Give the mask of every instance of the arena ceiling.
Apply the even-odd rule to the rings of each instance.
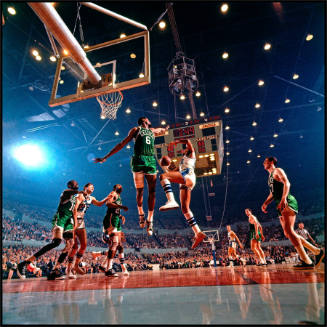
[[[207,117],[219,115],[229,130],[224,130],[225,152],[222,175],[213,178],[217,193],[223,194],[226,183],[228,161],[228,178],[233,196],[240,201],[252,193],[259,194],[266,191],[266,174],[261,166],[264,156],[274,155],[300,186],[304,179],[311,188],[322,186],[324,178],[324,131],[325,107],[324,103],[325,53],[325,3],[318,2],[229,2],[229,11],[225,15],[220,12],[221,2],[174,2],[173,8],[182,48],[188,57],[195,59],[201,97],[194,99],[198,114],[203,111]],[[113,157],[109,166],[94,165],[89,158],[93,156],[102,156],[117,142],[121,140],[136,123],[138,117],[147,115],[156,127],[164,120],[168,123],[183,122],[191,110],[188,101],[181,101],[169,92],[167,69],[176,52],[172,32],[167,15],[163,17],[168,26],[163,32],[156,25],[150,33],[152,84],[124,92],[124,102],[115,121],[108,122],[100,119],[100,109],[95,98],[51,109],[48,105],[56,64],[47,60],[53,52],[42,22],[25,2],[2,2],[2,10],[5,20],[2,30],[2,55],[3,177],[6,182],[18,180],[30,181],[25,172],[19,172],[8,150],[13,144],[29,139],[47,144],[54,152],[53,159],[56,163],[52,177],[53,186],[62,185],[70,175],[77,174],[86,182],[93,178],[100,181],[105,173],[107,179],[114,177],[126,178],[131,150],[125,149]],[[80,12],[85,44],[93,44],[115,38],[122,33],[130,34],[139,30],[94,12],[82,5]],[[164,2],[97,2],[97,4],[151,27],[166,8]],[[77,16],[78,2],[59,2],[54,6],[72,32]],[[31,53],[31,48],[37,48],[43,55],[42,61],[36,61]],[[9,15],[8,6],[15,6],[16,15]],[[230,54],[228,60],[223,60],[221,56],[225,50]],[[272,45],[269,51],[262,49],[267,41]],[[80,42],[79,24],[74,34]],[[160,104],[156,109],[151,106],[154,99]],[[231,90],[225,94],[222,89],[227,84]],[[264,80],[264,86],[258,87],[258,80]],[[306,41],[307,34],[313,34],[313,39]],[[129,106],[131,114],[124,113]],[[229,114],[224,113],[226,108],[230,109]],[[256,103],[260,103],[260,108],[255,108]]]

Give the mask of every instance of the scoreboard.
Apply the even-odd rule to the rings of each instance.
[[[189,139],[194,147],[196,154],[196,160],[195,173],[197,177],[204,177],[212,175],[217,175],[221,174],[224,151],[223,140],[223,130],[222,121],[219,116],[218,116],[208,118],[195,120],[183,123],[174,124],[170,126],[169,130],[155,137],[155,148],[156,156],[158,160],[165,155],[170,157],[177,167],[182,159],[185,145],[180,143],[176,145],[170,144],[172,141],[180,139]]]

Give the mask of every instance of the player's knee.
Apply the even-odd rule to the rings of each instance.
[[[52,241],[52,242],[54,246],[54,247],[58,247],[61,243],[62,240],[59,238],[54,238]]]
[[[123,252],[123,248],[120,244],[117,246],[117,250],[119,254],[122,254]]]

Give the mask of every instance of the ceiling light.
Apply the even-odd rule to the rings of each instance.
[[[136,58],[136,54],[135,53],[131,53],[130,56],[131,59],[135,59]]]
[[[101,119],[105,119],[107,117],[103,114],[101,114],[100,117]]]
[[[306,41],[309,41],[313,39],[313,35],[311,34],[307,34],[306,39]]]
[[[200,97],[201,96],[201,92],[200,91],[196,91],[195,95],[196,97]]]
[[[253,121],[252,124],[252,126],[257,126],[257,122]]]
[[[228,4],[226,3],[225,3],[221,5],[220,9],[223,14],[227,13],[227,12],[229,8]]]
[[[229,53],[228,52],[224,52],[222,55],[222,58],[225,60],[229,58]]]
[[[228,140],[224,141],[228,144],[230,143],[230,140],[226,139]]]
[[[130,114],[131,113],[131,109],[129,108],[128,107],[125,111],[125,113]]]
[[[141,72],[139,75],[139,78],[143,78],[145,76],[144,73]]]
[[[180,100],[185,100],[186,98],[184,94],[181,94],[180,96]]]
[[[7,9],[9,13],[9,14],[14,15],[16,14],[16,9],[15,11],[14,7],[8,7],[8,9]]]
[[[205,115],[204,111],[203,113],[202,111],[200,114],[200,117],[204,117]]]
[[[38,61],[41,61],[42,59],[43,58],[39,55],[38,55],[34,58]]]
[[[248,153],[252,153],[252,149],[250,149],[249,148]]]
[[[49,57],[50,61],[55,62],[56,61],[56,57],[55,56],[51,56]]]
[[[264,81],[263,80],[259,80],[258,82],[258,86],[263,86],[264,85]]]
[[[223,90],[225,93],[229,92],[229,87],[228,86],[224,86],[223,89]]]
[[[120,38],[125,38],[126,36],[126,34],[125,33],[121,33],[120,36]]]
[[[199,158],[203,158],[203,155],[199,155]]]
[[[131,148],[130,144],[127,144],[126,148],[129,149]]]
[[[38,50],[34,49],[32,51],[32,55],[36,56],[35,57],[39,55],[39,54]]]
[[[264,50],[267,51],[271,49],[271,44],[269,43],[265,43],[264,46]]]
[[[271,145],[268,147],[272,148],[276,145],[272,144],[269,144]]]
[[[279,118],[278,121],[280,123],[281,123],[285,120],[283,118]]]
[[[210,157],[210,161],[215,161],[215,158],[214,157]]]
[[[262,106],[261,105],[260,103],[256,103],[255,106],[256,109],[258,109]]]
[[[255,139],[252,135],[250,138],[250,141],[253,141]]]
[[[64,49],[63,51],[64,55],[68,55],[69,54],[68,50]]]
[[[161,22],[160,20],[159,27],[162,31],[163,30],[164,30],[166,26],[166,22],[162,20]]]
[[[152,105],[153,107],[157,107],[158,105],[159,104],[155,101],[153,101]]]
[[[295,80],[299,78],[299,75],[295,73],[294,73],[292,78]]]
[[[66,69],[65,66],[62,65],[61,68],[61,70],[65,70]]]
[[[230,128],[231,127],[227,125],[225,128],[225,130],[229,130]]]
[[[161,123],[161,125],[166,125],[166,121],[164,120],[162,120]]]
[[[60,80],[59,82],[60,84],[64,84],[64,80]]]
[[[205,154],[204,157],[209,157],[209,154]]]
[[[117,137],[119,134],[119,132],[117,131],[114,133]]]
[[[246,163],[249,164],[252,162],[249,160],[247,160]]]
[[[228,162],[225,164],[228,166],[231,164]]]
[[[85,44],[87,45],[84,45],[84,49],[89,49],[89,45]]]
[[[186,116],[187,121],[188,120],[192,119],[191,118],[191,117],[188,113]]]
[[[226,156],[229,156],[230,154],[230,152],[226,152]]]
[[[288,98],[286,98],[285,101],[285,103],[290,103],[291,100]]]
[[[262,156],[259,154],[258,153],[257,158],[260,158]]]
[[[277,138],[279,136],[277,135],[279,134],[275,133],[273,135],[274,138]]]
[[[227,114],[230,112],[230,108],[225,108],[224,112]]]

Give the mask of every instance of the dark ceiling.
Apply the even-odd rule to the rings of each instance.
[[[323,187],[324,175],[324,110],[325,6],[324,2],[229,2],[229,12],[224,16],[220,11],[221,2],[174,2],[173,8],[182,47],[188,57],[195,59],[202,97],[194,99],[198,114],[203,111],[208,116],[221,115],[224,125],[230,126],[230,130],[224,130],[224,140],[231,140],[226,144],[222,175],[213,178],[216,199],[211,203],[220,217],[226,188],[228,162],[228,175],[229,189],[227,207],[234,202],[255,201],[261,204],[268,192],[266,184],[267,175],[262,166],[264,156],[273,155],[277,157],[281,166],[289,173],[292,187],[313,189]],[[52,109],[48,105],[56,65],[47,59],[53,52],[43,24],[28,5],[23,2],[2,2],[2,10],[5,20],[2,30],[3,149],[3,170],[4,187],[14,185],[34,182],[36,174],[19,170],[10,155],[10,147],[19,142],[30,140],[44,143],[52,149],[52,160],[54,164],[51,173],[43,173],[49,189],[56,194],[62,189],[67,178],[75,175],[83,181],[98,181],[100,193],[106,192],[112,180],[118,177],[131,184],[131,202],[134,198],[132,180],[128,173],[131,150],[125,149],[113,157],[109,164],[95,165],[89,161],[90,157],[103,155],[135,125],[138,117],[147,115],[157,127],[164,118],[168,123],[183,122],[191,109],[187,100],[183,102],[169,93],[167,69],[176,52],[175,44],[167,15],[163,17],[168,27],[162,32],[156,25],[150,33],[151,47],[151,84],[124,92],[124,100],[116,121],[104,121],[100,119],[100,109],[95,98]],[[127,34],[136,33],[138,29],[82,6],[80,12],[85,44],[94,44],[116,38],[123,32]],[[165,10],[165,2],[97,2],[97,4],[144,24],[149,28]],[[72,32],[77,14],[78,2],[58,2],[55,7]],[[39,49],[44,59],[38,63],[31,54],[32,47]],[[12,17],[6,9],[12,4],[18,12]],[[264,42],[271,42],[271,51],[263,51]],[[229,59],[225,61],[220,56],[226,50],[229,54]],[[60,118],[52,111],[59,109],[64,113]],[[81,42],[78,24],[75,33],[77,40]],[[228,93],[221,92],[225,84],[231,88]],[[265,81],[263,88],[257,85],[259,78]],[[152,100],[157,100],[159,105],[156,109],[152,107]],[[195,192],[203,192],[199,181]],[[314,36],[311,41],[305,41],[308,33]],[[292,79],[294,72],[300,76],[296,81]],[[261,105],[260,110],[253,107],[258,101]],[[131,108],[132,114],[124,113],[127,107]],[[230,114],[223,113],[226,107],[230,108]],[[252,126],[253,121],[257,121],[257,127]],[[283,124],[277,121],[283,117]],[[117,130],[121,135],[114,135]]]

